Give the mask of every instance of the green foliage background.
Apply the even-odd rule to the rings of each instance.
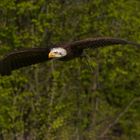
[[[99,140],[140,140],[140,52],[139,48],[135,48],[131,46],[117,46],[99,49],[93,51],[89,50],[85,50],[86,58],[80,58],[67,62],[61,62],[57,61],[44,63],[21,69],[13,72],[11,76],[0,77],[0,139],[3,140]],[[123,38],[129,40],[135,41],[140,43],[140,0],[81,0],[38,0],[2,0],[0,3],[0,49],[1,58],[6,53],[13,50],[23,48],[48,46],[52,44],[63,42],[68,42],[89,37],[108,36]]]

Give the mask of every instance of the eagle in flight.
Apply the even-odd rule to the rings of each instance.
[[[122,39],[109,37],[101,37],[99,38],[91,38],[87,39],[64,44],[60,45],[56,45],[49,48],[46,47],[42,48],[41,47],[35,48],[27,48],[20,50],[11,52],[4,56],[4,58],[0,60],[0,75],[4,76],[5,75],[10,75],[13,70],[19,69],[19,68],[46,61],[53,59],[56,59],[64,61],[68,60],[81,56],[82,53],[84,49],[90,48],[93,49],[106,46],[115,45],[119,44],[124,45],[128,44],[140,47],[140,44]]]

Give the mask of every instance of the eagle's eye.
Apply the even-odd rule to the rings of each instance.
[[[59,51],[58,54],[62,55],[61,51],[60,53]]]
[[[61,55],[63,53],[56,51],[53,53]]]

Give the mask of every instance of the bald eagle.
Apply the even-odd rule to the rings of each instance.
[[[119,44],[124,45],[128,44],[140,47],[140,44],[122,39],[109,37],[102,37],[98,38],[91,38],[87,39],[64,44],[60,45],[56,45],[49,48],[46,47],[42,48],[41,47],[35,48],[28,48],[12,52],[7,54],[4,58],[0,60],[0,75],[4,76],[5,75],[10,75],[13,70],[18,69],[22,67],[28,66],[34,64],[35,64],[49,60],[56,58],[59,60],[65,61],[68,60],[81,56],[82,53],[84,49],[88,48],[92,48],[93,49],[106,46],[115,45]]]

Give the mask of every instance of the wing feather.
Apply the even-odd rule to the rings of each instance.
[[[107,46],[114,45],[122,44],[122,45],[126,44],[130,44],[132,45],[139,46],[140,48],[140,44],[138,44],[134,42],[129,41],[122,39],[117,38],[105,37],[102,37],[98,38],[91,38],[83,40],[77,41],[74,42],[69,44],[72,48],[72,49],[76,48],[79,49],[77,48],[81,49],[90,48],[95,48]]]
[[[48,57],[49,49],[47,48],[27,48],[29,49],[25,49],[17,51],[12,52],[7,55],[1,60],[0,61],[0,74],[3,75],[8,75],[12,72],[11,71],[22,67],[27,66],[38,63],[49,60]]]

